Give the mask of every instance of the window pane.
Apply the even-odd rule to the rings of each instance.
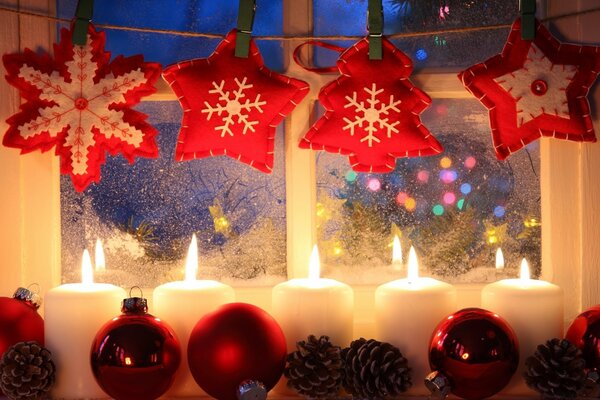
[[[286,276],[286,220],[285,215],[284,136],[281,127],[277,132],[275,149],[276,155],[273,173],[268,175],[227,157],[217,157],[181,162],[174,162],[174,151],[179,129],[181,111],[178,101],[165,102],[144,102],[137,108],[150,116],[150,121],[160,132],[157,138],[160,151],[160,159],[138,159],[133,166],[121,156],[107,157],[100,184],[91,186],[82,194],[75,192],[68,176],[61,177],[62,249],[63,281],[79,280],[81,253],[86,246],[90,249],[97,238],[102,238],[106,252],[108,273],[98,278],[124,286],[138,285],[148,287],[183,277],[184,258],[193,232],[197,233],[200,250],[200,277],[241,283],[250,279],[253,284],[268,283]]]
[[[325,265],[325,275],[362,283],[372,281],[383,282],[400,273],[391,270],[391,245],[394,233],[400,234],[405,256],[410,245],[415,246],[425,273],[440,276],[450,281],[483,282],[496,279],[494,260],[496,249],[501,246],[507,262],[506,274],[516,275],[521,257],[527,257],[535,272],[539,273],[541,252],[539,165],[539,142],[535,142],[509,157],[507,161],[497,161],[493,150],[487,112],[475,98],[474,99],[435,100],[422,116],[425,124],[446,149],[442,155],[398,160],[394,172],[386,174],[355,173],[350,169],[347,157],[321,152],[317,155],[317,221],[319,245]]]

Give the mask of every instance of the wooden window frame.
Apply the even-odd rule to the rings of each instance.
[[[600,179],[593,175],[600,170],[600,145],[541,139],[542,277],[560,285],[565,292],[565,321],[570,321],[581,309],[600,302]],[[0,233],[0,291],[7,296],[17,286],[37,282],[42,288],[42,293],[61,283],[60,187],[58,158],[50,151],[43,154],[37,151],[21,157],[18,151],[0,146],[0,219],[2,226]],[[290,61],[286,74],[303,78],[311,84],[310,94],[285,121],[286,142],[287,248],[288,276],[293,277],[305,275],[311,246],[316,241],[315,218],[316,189],[314,152],[299,149],[296,142],[309,127],[313,108],[319,88],[335,77],[306,73]],[[35,17],[0,11],[0,53],[14,52],[25,48],[50,49],[55,39],[55,23]],[[413,76],[414,83],[434,98],[471,98],[453,73],[422,73]],[[553,30],[564,38],[575,42],[600,43],[600,32],[594,19],[598,14],[588,14],[559,20],[552,23]],[[312,31],[312,0],[284,0],[284,31],[291,35],[309,35]],[[550,16],[593,8],[595,0],[568,2],[557,0],[538,0],[539,13]],[[0,83],[0,132],[6,132],[5,119],[17,111],[20,103],[19,94],[2,79]],[[55,11],[55,0],[10,0],[2,5],[53,15]],[[265,289],[240,289],[237,299],[252,301],[270,310],[270,297]],[[370,315],[372,307],[372,288],[356,287],[358,314]],[[463,305],[478,306],[480,285],[461,285],[458,292],[463,294]],[[600,134],[600,85],[596,83],[591,94],[595,131]],[[152,99],[157,100],[170,98],[170,92],[161,89]],[[289,55],[299,42],[286,42],[284,51]]]

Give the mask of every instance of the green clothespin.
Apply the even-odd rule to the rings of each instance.
[[[89,24],[91,22],[93,13],[93,0],[79,0],[77,5],[76,12],[76,19],[74,24],[74,28],[72,40],[73,44],[82,46],[86,44]]]
[[[523,40],[534,40],[536,28],[535,24],[536,0],[520,0],[521,26],[521,36]]]
[[[256,7],[256,0],[239,0],[239,7],[237,25],[236,43],[235,50],[235,57],[247,58],[249,53],[249,48]]]
[[[383,51],[382,48],[383,22],[383,13],[382,0],[369,0],[368,5],[368,31],[369,33],[368,37],[369,43],[369,60],[381,60]]]

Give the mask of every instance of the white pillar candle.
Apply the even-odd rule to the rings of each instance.
[[[97,384],[93,375],[90,363],[90,354],[92,341],[100,328],[113,317],[119,314],[121,301],[126,297],[126,292],[122,288],[109,284],[93,283],[93,273],[89,253],[85,249],[82,261],[82,283],[65,284],[50,290],[45,296],[45,345],[51,351],[56,368],[56,382],[52,389],[52,397],[64,399],[103,398],[108,397]]]
[[[529,394],[533,392],[526,387],[522,376],[525,360],[535,352],[537,345],[544,343],[551,338],[563,338],[563,291],[557,286],[545,281],[530,279],[529,266],[524,258],[521,265],[521,274],[520,279],[507,279],[492,283],[484,287],[482,291],[482,307],[499,315],[505,319],[513,329],[519,341],[520,355],[519,367],[512,380],[502,392],[506,394]]]
[[[188,368],[187,353],[188,342],[191,332],[198,321],[207,313],[226,303],[235,302],[235,294],[232,287],[213,280],[196,280],[198,265],[198,250],[196,236],[193,235],[186,260],[185,273],[185,280],[166,283],[155,288],[153,295],[154,314],[168,323],[176,333],[180,341],[182,353],[181,364],[171,388],[165,393],[165,397],[198,397],[206,394],[196,383]]]
[[[351,287],[338,281],[331,279],[320,278],[318,248],[314,246],[309,265],[309,277],[293,279],[279,284],[274,287],[272,293],[272,304],[273,316],[280,325],[286,337],[289,352],[296,350],[296,343],[301,340],[305,340],[311,334],[316,336],[327,335],[332,343],[343,347],[348,346],[353,338],[353,324],[354,294]]]
[[[418,270],[418,262],[415,250],[411,246],[408,262],[408,274],[407,278],[389,282],[378,287],[375,292],[375,332],[378,340],[390,343],[397,347],[408,360],[408,364],[412,369],[412,378],[413,386],[408,393],[413,394],[428,393],[423,383],[425,377],[430,371],[428,359],[428,348],[432,333],[439,322],[448,315],[456,311],[456,290],[452,285],[427,277],[419,277]]]

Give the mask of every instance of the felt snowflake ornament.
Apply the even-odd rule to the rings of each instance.
[[[62,29],[60,43],[54,45],[54,60],[48,54],[39,55],[28,49],[21,53],[3,55],[3,61],[8,73],[6,78],[9,83],[19,89],[21,95],[26,101],[21,107],[21,111],[8,119],[9,128],[2,141],[5,146],[19,148],[23,154],[38,149],[46,151],[54,146],[61,160],[61,173],[70,175],[75,188],[82,192],[89,184],[100,180],[100,167],[104,162],[105,150],[114,155],[119,152],[132,163],[136,156],[155,157],[159,154],[154,139],[157,131],[145,121],[147,116],[129,108],[139,102],[141,97],[153,93],[155,89],[153,85],[160,75],[160,64],[144,63],[142,55],[125,58],[120,56],[110,62],[110,53],[104,51],[105,32],[98,32],[90,25],[86,44],[82,46],[71,44],[72,30]]]
[[[251,40],[248,58],[235,57],[236,30],[232,30],[217,47],[212,55],[205,59],[196,59],[182,62],[165,69],[163,76],[178,97],[184,111],[175,157],[179,161],[221,155],[225,155],[246,163],[259,170],[268,173],[272,171],[274,159],[274,140],[276,127],[308,93],[308,85],[304,82],[273,72],[266,68],[261,55],[255,43]]]
[[[498,159],[504,159],[509,155],[542,136],[554,137],[560,139],[590,142],[596,142],[587,94],[600,71],[600,47],[560,43],[543,25],[536,21],[536,35],[533,41],[521,39],[521,22],[518,18],[513,25],[507,41],[501,54],[495,56],[460,73],[459,76],[466,88],[488,108],[494,146]]]
[[[319,100],[326,110],[325,114],[313,125],[300,142],[300,148],[309,148],[348,155],[352,168],[356,171],[371,172],[389,172],[395,168],[395,158],[432,155],[440,153],[443,148],[423,124],[420,119],[420,113],[432,102],[428,96],[410,82],[409,77],[413,69],[412,61],[389,41],[383,37],[383,56],[381,60],[370,60],[368,54],[369,48],[368,39],[365,38],[346,50],[339,58],[337,66],[342,76],[322,88],[319,94]]]

